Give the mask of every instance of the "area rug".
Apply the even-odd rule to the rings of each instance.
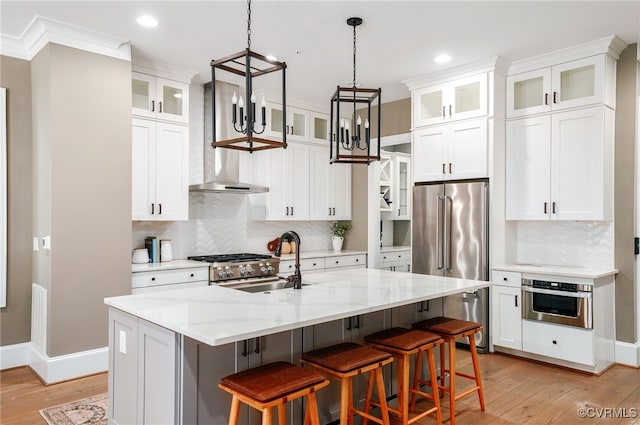
[[[38,411],[49,425],[107,425],[107,393],[103,394],[52,407]]]

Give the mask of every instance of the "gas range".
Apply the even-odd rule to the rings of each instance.
[[[241,283],[256,283],[275,280],[278,279],[277,274],[279,271],[279,258],[263,254],[239,253],[241,254],[227,254],[215,255],[193,256],[187,258],[191,260],[210,263],[210,284],[221,285],[227,285]]]

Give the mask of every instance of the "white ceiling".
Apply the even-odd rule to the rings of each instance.
[[[265,54],[273,54],[287,63],[287,95],[317,103],[328,103],[337,85],[344,85],[352,81],[352,28],[345,23],[348,17],[361,16],[365,23],[358,28],[357,80],[365,87],[382,87],[382,102],[408,97],[410,93],[400,81],[495,56],[512,61],[616,34],[628,44],[640,41],[640,1],[541,1],[535,2],[517,1],[271,1],[253,0],[252,5],[252,50]],[[198,72],[195,81],[202,83],[210,80],[210,61],[246,49],[246,1],[192,1],[103,2],[99,1],[43,2],[2,0],[0,4],[0,33],[19,37],[36,14],[99,32],[130,40],[134,57],[165,62]],[[141,28],[134,20],[141,14],[151,14],[160,22],[156,29]],[[434,63],[433,58],[441,52],[448,52],[454,60],[444,65]]]

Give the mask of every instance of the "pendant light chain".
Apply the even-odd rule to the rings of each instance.
[[[250,50],[251,44],[251,0],[247,0],[248,9],[247,10],[247,49]]]
[[[355,90],[356,84],[356,27],[354,24],[353,29],[353,87]]]

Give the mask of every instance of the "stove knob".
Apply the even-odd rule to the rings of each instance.
[[[274,269],[274,268],[270,263],[266,263],[267,266],[266,269],[268,273],[273,273]]]
[[[247,274],[253,274],[254,272],[254,270],[250,265],[245,268],[246,275]]]
[[[261,265],[260,270],[263,274],[266,273],[266,267],[263,265]]]
[[[220,278],[224,278],[226,274],[225,273],[222,269],[223,268],[218,267],[217,271],[218,275]]]

